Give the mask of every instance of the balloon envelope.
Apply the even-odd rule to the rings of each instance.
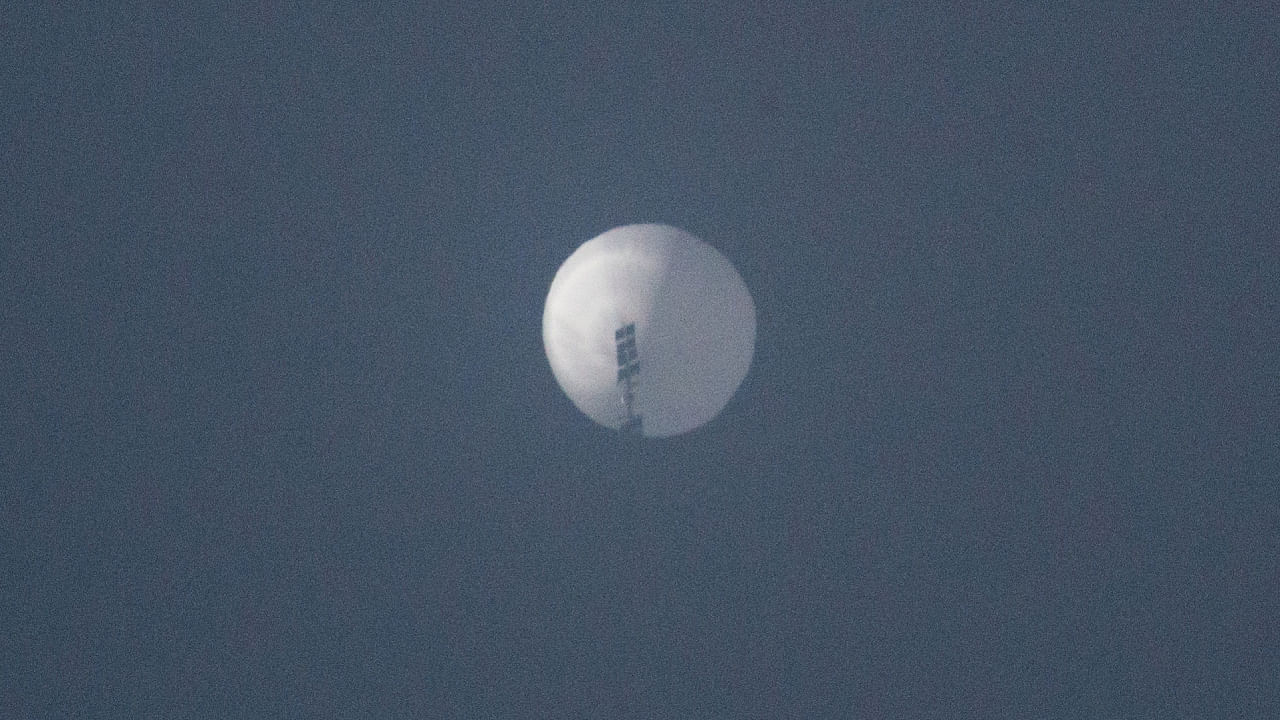
[[[687,432],[713,419],[727,403],[749,370],[755,342],[755,308],[747,288],[730,262],[718,251],[687,232],[666,225],[644,224],[614,228],[581,245],[560,267],[550,287],[543,314],[544,347],[556,380],[575,405],[597,423],[619,429],[628,419],[624,383],[619,380],[618,330],[634,322],[638,369],[632,380],[632,410],[641,417],[644,435],[659,437]]]

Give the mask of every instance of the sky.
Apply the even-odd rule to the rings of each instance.
[[[1280,714],[1280,204],[1280,13],[1274,4],[826,3],[2,3],[0,40],[0,714],[6,717],[1193,718]],[[754,297],[758,327],[754,364],[737,394],[711,424],[675,438],[628,444],[579,413],[556,385],[541,346],[541,306],[557,267],[578,245],[609,228],[635,222],[662,222],[693,232],[732,260]]]

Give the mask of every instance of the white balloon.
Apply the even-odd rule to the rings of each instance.
[[[629,419],[624,382],[619,380],[619,356],[615,331],[634,322],[639,372],[632,377],[632,411],[641,417],[645,436],[664,437],[690,431],[713,419],[729,401],[749,370],[754,348],[756,324],[754,304],[746,286],[728,259],[709,245],[680,229],[656,223],[616,227],[583,244],[561,265],[553,280],[544,306],[543,337],[547,357],[558,383],[575,405],[595,422],[618,429]]]

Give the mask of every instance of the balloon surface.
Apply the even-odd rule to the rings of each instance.
[[[689,432],[714,418],[730,400],[749,369],[754,349],[756,325],[754,304],[747,287],[729,260],[709,245],[683,230],[657,223],[616,227],[583,244],[566,260],[555,275],[546,300],[543,317],[543,344],[553,372],[564,392],[581,411],[601,425],[617,429],[638,415],[643,434],[654,438]],[[634,323],[634,350],[623,350],[626,327]]]

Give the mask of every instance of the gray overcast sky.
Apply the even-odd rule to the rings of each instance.
[[[0,30],[0,714],[9,717],[1206,718],[1280,715],[1280,249],[1280,14],[1273,3],[1202,3],[1204,10],[1122,9],[1107,3],[958,3],[941,10],[895,3],[371,4],[260,2],[219,10],[146,3],[6,3]],[[760,326],[754,367],[720,418],[688,436],[629,447],[579,414],[558,389],[541,351],[540,307],[556,268],[577,245],[611,226],[662,221],[694,232],[732,258],[754,295]]]

